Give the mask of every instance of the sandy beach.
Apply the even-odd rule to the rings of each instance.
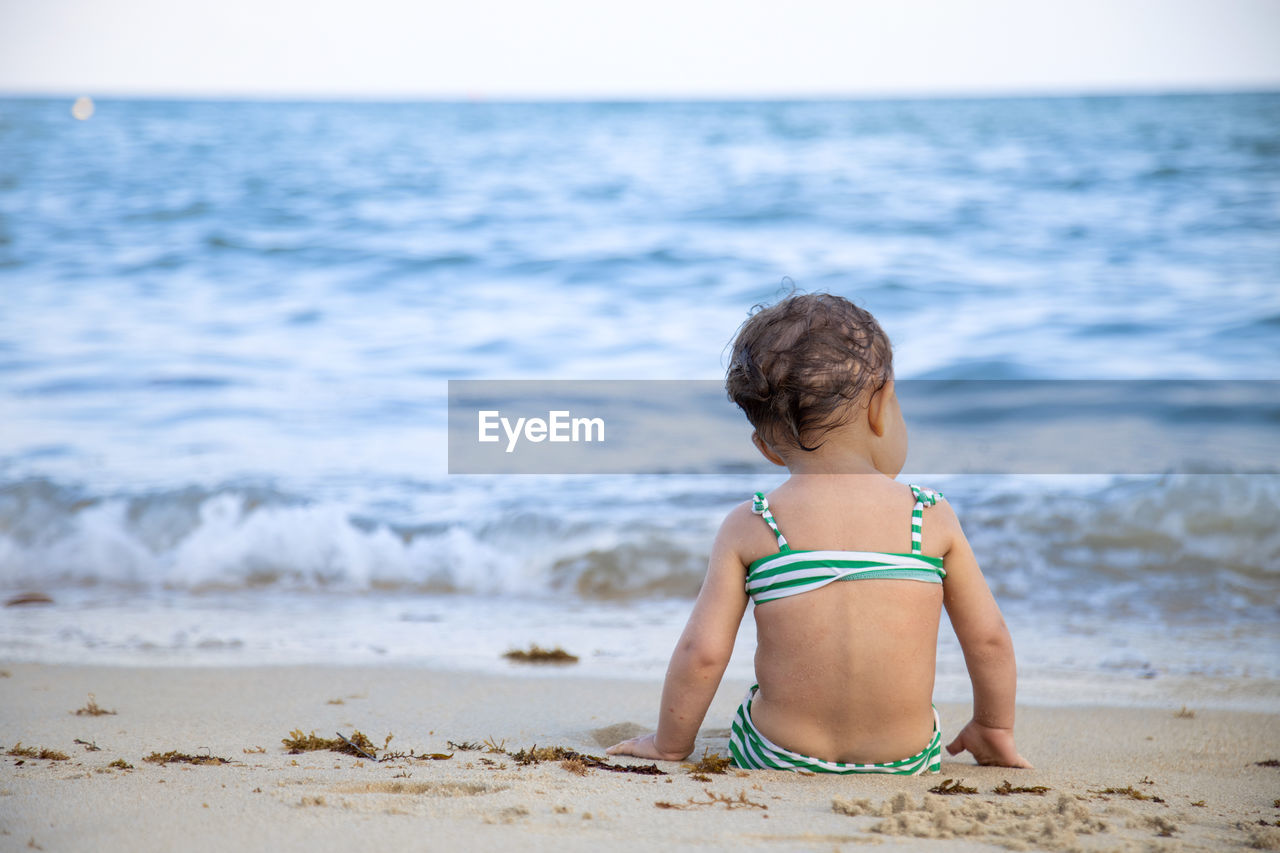
[[[653,725],[659,684],[641,680],[607,680],[516,669],[508,676],[430,671],[407,667],[146,668],[1,664],[0,848],[11,850],[220,850],[463,849],[649,850],[654,848],[829,850],[884,844],[902,849],[1203,850],[1280,847],[1280,714],[1195,708],[1023,707],[1019,717],[1019,746],[1037,768],[1028,772],[976,767],[967,756],[944,760],[942,775],[916,778],[807,776],[770,771],[699,773],[680,763],[657,763],[662,776],[610,771],[587,758],[520,763],[536,747],[560,747],[583,756],[602,756],[604,746]],[[361,730],[375,746],[407,755],[380,761],[330,751],[288,752],[281,742],[297,729],[328,738]],[[695,754],[727,754],[727,722],[744,685],[726,683],[715,700]],[[146,756],[170,751],[228,764],[148,763]],[[968,718],[964,705],[941,705],[946,739]],[[977,793],[929,794],[945,779],[959,780]],[[1006,779],[1016,788],[1047,787],[1046,792],[993,793]],[[26,750],[56,750],[67,759],[31,757]],[[84,713],[91,698],[102,714]],[[645,765],[623,758],[606,764]]]

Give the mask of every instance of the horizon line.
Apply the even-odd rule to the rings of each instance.
[[[1125,97],[1157,97],[1280,94],[1280,80],[1226,85],[1215,84],[1154,86],[1002,88],[964,88],[960,89],[821,92],[725,93],[707,92],[664,93],[570,93],[460,92],[410,93],[356,91],[349,92],[229,91],[182,91],[109,89],[96,92],[91,88],[10,89],[0,85],[0,100],[55,100],[85,97],[105,101],[125,101],[129,100],[288,103],[358,103],[523,104],[734,103],[1054,99]]]

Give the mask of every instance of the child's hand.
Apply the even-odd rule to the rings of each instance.
[[[1018,753],[1014,743],[1012,730],[1008,729],[987,727],[971,720],[947,747],[949,755],[955,755],[963,751],[970,751],[979,765],[991,765],[1032,769],[1032,765]]]
[[[660,751],[656,745],[656,734],[649,734],[621,742],[607,749],[605,754],[612,755],[629,755],[653,760],[676,761],[682,760],[687,757],[688,753],[680,754]]]

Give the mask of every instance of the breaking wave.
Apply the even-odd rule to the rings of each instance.
[[[569,513],[549,500],[454,514],[411,525],[378,519],[333,500],[316,500],[263,487],[190,488],[141,494],[94,495],[44,479],[32,479],[0,487],[0,585],[9,589],[94,586],[192,591],[259,589],[353,592],[397,590],[491,595],[568,596],[589,600],[693,596],[700,585],[717,517],[732,501],[698,516],[690,511],[691,492],[675,487],[662,498],[663,511],[652,511],[655,499],[647,495],[641,515],[621,518],[615,506]],[[1187,475],[1120,479],[1084,488],[1038,484],[1031,478],[963,478],[950,492],[994,591],[1002,603],[1048,612],[1181,619],[1210,618],[1227,610],[1243,617],[1274,618],[1280,584],[1280,477]]]

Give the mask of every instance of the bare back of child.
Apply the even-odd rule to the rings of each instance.
[[[706,579],[667,672],[657,732],[617,744],[608,753],[669,760],[686,758],[727,665],[746,605],[753,598],[757,629],[756,680],[733,721],[731,751],[737,766],[836,772],[924,773],[938,770],[941,749],[937,718],[931,707],[940,612],[946,606],[973,681],[974,716],[947,748],[953,754],[968,749],[979,763],[1029,767],[1012,742],[1016,672],[1009,633],[952,509],[937,493],[896,482],[907,453],[906,431],[894,389],[889,341],[873,317],[839,296],[797,295],[753,315],[738,333],[726,386],[755,428],[753,440],[767,459],[788,469],[790,478],[766,497],[761,494],[730,511],[715,540]]]

